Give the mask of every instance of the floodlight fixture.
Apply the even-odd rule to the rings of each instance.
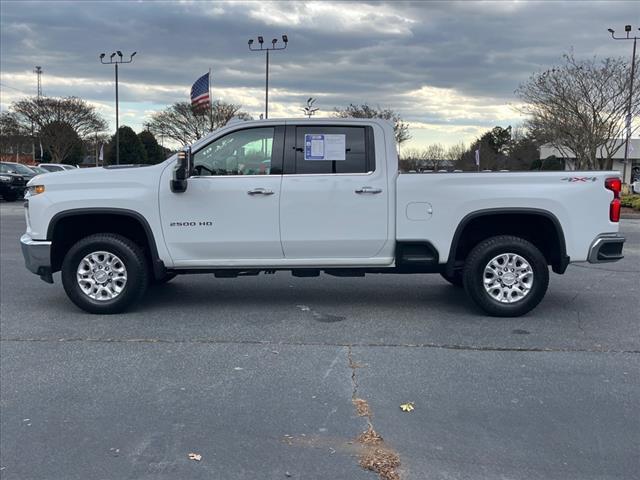
[[[123,55],[122,51],[118,50],[109,56],[109,61],[104,61],[106,54],[102,52],[99,56],[100,62],[107,65],[114,65],[115,73],[115,88],[116,120],[116,160],[116,164],[119,164],[119,104],[118,81],[118,64],[133,63],[133,58],[137,53],[135,50],[127,61],[123,60]],[[118,59],[113,60],[117,54]]]
[[[636,49],[637,41],[640,37],[637,34],[631,37],[632,25],[625,25],[624,30],[626,34],[625,36],[616,36],[614,30],[610,28],[608,30],[614,40],[633,40],[633,46],[630,73],[628,102],[625,128],[626,134],[624,150],[623,171],[622,180],[624,184],[629,185],[631,169],[629,164],[630,146],[630,141],[632,130],[632,118],[634,91],[634,83],[636,63]]]
[[[251,39],[248,40],[248,46],[250,51],[254,51],[265,52],[266,61],[265,76],[265,111],[264,118],[268,119],[268,101],[269,67],[269,57],[270,51],[281,50],[286,49],[288,41],[287,35],[282,35],[283,46],[277,46],[278,38],[273,38],[271,41],[272,47],[264,47],[264,36],[257,36],[257,41],[259,45],[259,48],[253,46],[255,40]]]

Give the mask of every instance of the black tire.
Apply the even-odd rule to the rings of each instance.
[[[149,280],[149,274],[146,260],[143,250],[132,241],[120,235],[105,233],[100,233],[83,238],[73,245],[66,254],[62,264],[62,281],[65,291],[72,302],[80,308],[90,313],[101,314],[112,314],[122,312],[135,302],[140,299],[146,290]],[[77,281],[76,272],[83,258],[93,252],[104,251],[119,257],[126,269],[127,277],[123,290],[112,299],[106,300],[93,299],[83,292]]]
[[[523,315],[537,306],[544,296],[548,287],[549,273],[547,262],[540,250],[531,243],[519,237],[505,235],[490,238],[480,243],[471,251],[466,260],[463,275],[464,288],[468,294],[479,307],[491,316],[506,317],[515,317]],[[500,254],[511,253],[521,256],[529,264],[533,277],[530,289],[524,297],[512,303],[504,303],[493,298],[484,287],[485,268],[491,260],[500,255]]]
[[[9,193],[11,194],[7,194],[3,195],[3,199],[7,202],[13,202],[17,200],[18,196],[18,195],[14,193]]]
[[[454,286],[462,288],[463,286],[463,271],[459,269],[458,270],[454,270],[454,271],[453,275],[449,275],[445,272],[441,272],[441,276],[448,282]]]
[[[162,278],[158,279],[154,278],[150,279],[150,285],[154,286],[166,284],[167,283],[174,279],[177,275],[178,274],[172,273],[168,273],[170,274],[165,274]]]

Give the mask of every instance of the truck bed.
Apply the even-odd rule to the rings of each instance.
[[[507,172],[399,174],[396,179],[397,202],[396,207],[396,236],[399,241],[413,241],[428,238],[439,254],[440,262],[444,263],[448,258],[452,239],[465,217],[483,212],[536,211],[548,212],[558,221],[564,231],[567,254],[573,261],[586,261],[590,244],[597,234],[618,231],[618,224],[609,221],[609,206],[614,194],[605,188],[605,179],[620,174],[613,171],[559,171],[554,172]]]

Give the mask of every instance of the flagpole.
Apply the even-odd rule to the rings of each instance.
[[[213,124],[213,102],[211,94],[211,68],[209,68],[208,81],[208,89],[209,95],[210,111],[211,121]]]

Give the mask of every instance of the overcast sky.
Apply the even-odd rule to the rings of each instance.
[[[115,125],[113,68],[99,64],[98,53],[122,50],[125,54],[137,51],[134,63],[120,69],[120,123],[129,125],[138,131],[149,114],[177,101],[188,100],[190,85],[211,67],[213,98],[240,104],[256,118],[264,109],[264,54],[248,52],[247,39],[263,34],[265,41],[288,34],[288,48],[271,56],[270,83],[270,118],[298,116],[308,96],[316,97],[321,115],[330,115],[334,107],[363,102],[395,109],[411,124],[411,146],[421,147],[433,142],[452,143],[471,141],[481,132],[496,125],[515,125],[523,121],[512,108],[517,101],[513,91],[533,72],[547,68],[558,62],[562,53],[572,49],[577,57],[631,55],[632,42],[615,42],[608,36],[607,27],[622,31],[625,24],[640,26],[640,3],[635,1],[457,2],[215,2],[194,1],[172,2],[145,1],[57,2],[0,1],[0,106],[4,111],[13,100],[36,92],[35,64],[43,66],[42,87],[45,96],[80,96],[93,104]]]

